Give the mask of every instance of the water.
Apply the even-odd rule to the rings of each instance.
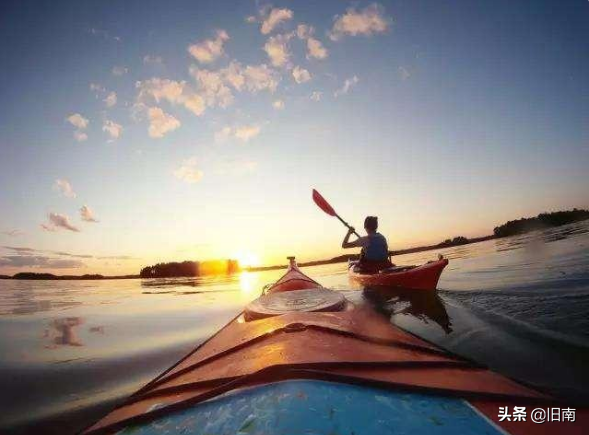
[[[215,332],[240,312],[243,306],[258,295],[263,285],[275,281],[284,271],[244,273],[231,278],[205,279],[71,281],[0,281],[0,433],[74,433],[100,417],[117,402],[157,375]],[[558,395],[570,401],[589,401],[589,288],[589,221],[520,236],[439,250],[451,260],[440,281],[438,294],[394,292],[377,300],[348,281],[345,264],[312,267],[304,270],[326,286],[343,291],[353,302],[377,304],[391,322],[438,345],[484,364],[499,372]],[[396,264],[418,264],[434,258],[438,250],[395,257]]]

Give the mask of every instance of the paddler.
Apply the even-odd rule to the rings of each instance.
[[[356,230],[352,227],[349,228],[347,233],[342,242],[342,248],[347,249],[361,247],[362,251],[360,258],[362,264],[378,266],[390,265],[388,246],[386,238],[381,234],[377,232],[378,226],[378,218],[375,216],[369,216],[365,218],[364,225],[367,235],[359,238],[357,240],[350,242],[349,238]]]

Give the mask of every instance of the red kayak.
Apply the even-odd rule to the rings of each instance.
[[[395,266],[377,270],[366,268],[358,262],[350,262],[348,271],[350,278],[365,286],[379,286],[394,287],[406,289],[423,290],[435,290],[439,279],[444,269],[448,265],[448,260],[443,257],[438,260],[429,262],[420,266]]]

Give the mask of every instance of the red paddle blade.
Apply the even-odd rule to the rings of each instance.
[[[331,206],[321,195],[317,190],[313,189],[312,196],[313,200],[317,205],[320,208],[326,213],[331,216],[336,216],[336,212],[335,211]]]

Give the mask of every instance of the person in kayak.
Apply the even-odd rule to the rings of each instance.
[[[346,249],[359,247],[362,248],[360,259],[360,263],[364,265],[377,266],[390,266],[388,246],[386,238],[381,234],[377,232],[378,226],[378,218],[375,216],[367,216],[364,222],[364,227],[368,236],[360,237],[355,241],[349,242],[350,236],[354,233],[355,229],[350,227],[342,243],[342,248]]]

